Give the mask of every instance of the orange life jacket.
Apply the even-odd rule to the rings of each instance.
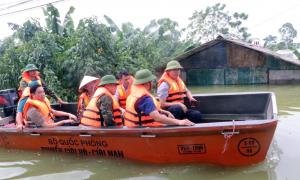
[[[127,95],[126,91],[122,84],[119,84],[117,87],[118,97],[119,103],[122,108],[125,108],[126,107],[126,103]]]
[[[160,86],[162,82],[166,82],[169,86],[170,87],[168,92],[168,96],[166,99],[167,102],[179,102],[184,103],[184,97],[186,97],[186,87],[184,83],[180,77],[177,78],[177,80],[174,80],[165,72],[159,80],[158,83],[158,87]]]
[[[97,106],[97,100],[103,95],[108,95],[113,101],[113,112],[114,122],[115,122],[117,126],[121,126],[122,124],[121,112],[119,104],[115,97],[106,89],[103,87],[99,87],[94,94],[88,105],[83,113],[81,120],[81,123],[85,125],[96,127],[98,127],[105,126],[104,122],[101,122],[102,117],[100,113],[100,111]]]
[[[24,108],[23,115],[25,124],[29,123],[28,122],[27,112],[30,107],[35,107],[41,114],[45,119],[45,123],[48,124],[54,123],[53,118],[54,120],[54,116],[51,111],[52,109],[49,100],[45,97],[44,101],[37,100],[30,98],[29,97],[24,106]]]
[[[126,100],[131,91],[131,87],[133,83],[134,79],[134,77],[130,76],[130,81],[131,81],[127,90],[127,92],[124,87],[121,83],[117,86],[118,98],[120,106],[125,109],[126,107]]]
[[[160,106],[159,102],[155,99],[155,97],[150,94],[148,90],[142,85],[132,85],[131,90],[132,93],[127,97],[126,106],[126,111],[124,115],[125,123],[125,125],[129,127],[140,126],[151,126],[153,127],[158,126],[162,126],[162,123],[156,121],[150,116],[143,113],[145,112],[139,112],[139,114],[136,110],[137,101],[141,98],[145,96],[150,96],[152,99],[158,111],[159,109],[160,111]]]
[[[84,93],[81,93],[78,99],[77,108],[78,115],[79,114],[81,114],[85,109],[88,105],[90,101],[90,97],[87,92],[82,92]]]

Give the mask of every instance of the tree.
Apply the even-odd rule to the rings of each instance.
[[[218,35],[229,36],[233,36],[243,40],[247,40],[251,35],[247,32],[247,28],[242,26],[243,21],[247,20],[248,16],[244,13],[238,13],[236,12],[231,15],[225,9],[226,5],[218,3],[214,5],[209,7],[204,10],[199,11],[195,11],[189,19],[190,23],[187,28],[189,38],[193,39],[194,42],[205,41],[203,42],[209,41],[215,39]]]
[[[27,42],[31,40],[35,35],[35,33],[36,33],[43,30],[40,24],[37,20],[34,19],[26,21],[22,26],[19,26],[15,34],[19,40],[21,40],[23,42]]]
[[[266,41],[264,43],[264,47],[268,48],[272,50],[276,50],[277,46],[277,37],[272,35],[269,35],[262,40]]]
[[[300,60],[300,53],[296,48],[293,53],[296,55],[299,60]]]
[[[142,68],[147,68],[153,71],[168,59],[172,58],[185,49],[190,46],[190,41],[185,42],[181,41],[181,33],[176,22],[166,18],[151,21],[143,30],[136,28],[130,23],[125,23],[119,28],[110,17],[105,16],[106,23],[101,22],[95,17],[81,19],[75,29],[71,15],[75,10],[71,6],[61,25],[60,15],[57,9],[53,5],[49,5],[44,9],[46,24],[43,28],[38,21],[34,20],[27,21],[21,25],[11,23],[10,26],[14,29],[14,34],[0,42],[0,89],[17,87],[19,82],[22,68],[29,63],[33,63],[39,68],[42,78],[46,81],[48,86],[64,99],[71,101],[76,100],[79,83],[84,75],[102,76],[108,74],[115,74],[123,69],[133,73]]]
[[[74,32],[74,22],[71,16],[74,12],[75,10],[75,8],[71,6],[66,14],[64,19],[62,29],[63,27],[63,35],[66,36],[71,36]]]
[[[279,30],[279,34],[280,32],[282,42],[285,44],[285,48],[288,49],[289,47],[293,47],[293,39],[297,37],[297,30],[295,29],[294,28],[292,24],[290,23],[285,23],[285,25],[284,23],[280,29]]]
[[[47,8],[43,8],[44,14],[46,17],[45,22],[46,20],[46,28],[50,33],[61,34],[62,34],[62,29],[60,25],[61,21],[60,20],[60,14],[57,8],[52,5],[53,4],[49,4],[45,7]]]
[[[152,20],[149,25],[146,26],[143,31],[144,32],[146,37],[149,37],[156,46],[158,50],[161,57],[161,58],[170,57],[177,53],[176,51],[183,48],[179,47],[182,45],[181,40],[180,42],[181,34],[180,30],[178,30],[178,23],[168,18],[163,18],[156,20]]]
[[[230,18],[229,25],[232,28],[229,28],[229,35],[245,41],[248,40],[251,35],[251,34],[247,32],[248,28],[244,27],[241,27],[243,21],[247,20],[248,19],[248,15],[244,13],[239,13],[235,12]]]
[[[47,17],[45,18],[46,24],[46,29],[51,33],[52,33],[65,36],[70,36],[74,31],[74,24],[73,20],[71,16],[74,13],[75,9],[75,8],[71,6],[66,14],[64,18],[63,24],[61,24],[60,18],[60,14],[57,8],[52,5],[53,4],[49,4],[45,7],[47,8],[43,8],[44,14]]]
[[[108,24],[110,28],[111,33],[112,32],[116,32],[120,33],[120,29],[119,28],[116,24],[109,16],[105,15],[104,16],[104,17]]]

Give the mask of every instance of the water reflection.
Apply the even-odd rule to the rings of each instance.
[[[168,178],[159,177],[155,176],[144,176],[142,177],[135,177],[125,178],[121,178],[121,180],[168,180]]]
[[[9,166],[24,165],[33,165],[37,162],[39,161],[17,161],[15,162],[0,162],[0,166]]]
[[[60,173],[46,174],[45,175],[35,176],[27,178],[22,178],[19,180],[52,180],[54,179],[65,180],[63,179],[67,180],[71,179],[74,180],[78,180],[87,179],[91,177],[94,173],[89,172],[91,171],[84,170],[82,171],[73,171]]]
[[[0,179],[4,179],[13,178],[23,174],[27,171],[25,168],[19,167],[6,167],[4,168],[0,168]]]

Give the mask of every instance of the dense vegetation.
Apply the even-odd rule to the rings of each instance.
[[[85,18],[80,20],[79,24],[75,27],[72,16],[75,9],[71,7],[61,23],[59,11],[53,5],[49,4],[44,10],[46,26],[42,27],[39,21],[34,19],[27,21],[21,25],[11,23],[7,24],[14,30],[14,34],[0,42],[0,89],[17,87],[20,79],[21,70],[26,64],[31,63],[37,65],[41,72],[43,79],[47,82],[48,86],[66,100],[75,100],[77,95],[77,88],[83,75],[89,75],[102,76],[106,74],[115,74],[119,71],[123,70],[127,70],[132,73],[141,68],[148,68],[153,70],[167,61],[189,49],[198,45],[202,42],[208,41],[213,39],[220,34],[227,36],[238,38],[245,41],[250,41],[251,37],[243,23],[249,17],[244,13],[230,13],[225,10],[225,5],[221,4],[217,4],[200,11],[195,11],[190,18],[190,24],[185,29],[179,29],[177,22],[167,18],[152,20],[144,29],[136,28],[130,23],[125,23],[118,27],[110,17],[104,16],[105,22],[101,22],[95,17]],[[280,30],[283,36],[282,42],[276,43],[276,37],[270,35],[266,39],[266,46],[274,49],[279,48],[278,44],[282,45],[289,48],[294,48],[293,39],[297,34],[297,30],[291,31],[292,24],[285,24]],[[184,33],[187,37],[182,37]]]

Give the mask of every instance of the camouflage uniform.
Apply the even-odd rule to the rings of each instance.
[[[45,121],[45,119],[42,115],[36,108],[32,107],[28,109],[27,115],[28,121],[27,119],[28,123],[27,126],[31,128],[42,127]]]
[[[99,110],[100,111],[104,121],[104,124],[106,124],[106,126],[114,126],[115,124],[113,116],[113,101],[110,96],[106,95],[102,95],[97,101],[96,105]]]

